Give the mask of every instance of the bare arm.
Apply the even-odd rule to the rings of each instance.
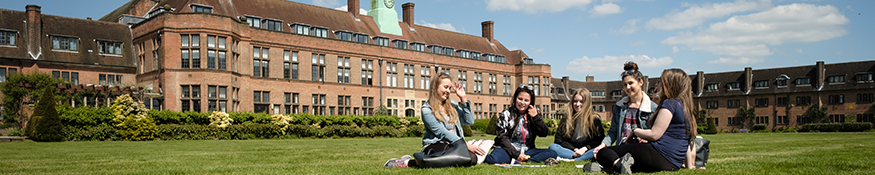
[[[696,168],[695,166],[696,152],[694,149],[694,142],[690,142],[692,143],[688,146],[685,163],[686,168],[690,169],[694,169]]]
[[[655,141],[660,139],[663,135],[671,121],[672,117],[672,113],[668,109],[662,108],[659,110],[652,128],[650,129],[636,129],[633,131],[636,136],[643,138],[649,141]]]

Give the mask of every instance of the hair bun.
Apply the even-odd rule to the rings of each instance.
[[[628,71],[631,70],[638,71],[638,67],[637,64],[631,61],[629,61],[624,64],[624,70]]]

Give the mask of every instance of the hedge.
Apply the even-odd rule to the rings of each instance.
[[[163,140],[210,140],[214,139],[231,140],[262,139],[301,138],[328,138],[351,137],[421,137],[424,132],[424,128],[419,125],[408,128],[404,131],[386,126],[377,126],[372,128],[338,125],[334,125],[318,128],[318,127],[302,125],[289,125],[288,130],[283,134],[281,127],[272,124],[246,123],[238,125],[232,125],[224,129],[206,125],[189,124],[185,125],[169,124],[157,125],[157,131],[156,138]],[[109,125],[100,125],[96,126],[81,128],[70,126],[66,126],[62,131],[67,141],[95,141],[122,140],[122,137],[115,128]]]
[[[860,132],[872,129],[873,125],[872,123],[864,122],[859,123],[824,123],[804,124],[802,128],[803,131],[810,131],[831,132]]]

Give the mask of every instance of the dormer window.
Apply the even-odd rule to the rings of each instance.
[[[0,30],[0,45],[10,45],[14,46],[15,44],[15,37],[16,33],[11,31]]]
[[[337,39],[348,41],[353,41],[353,36],[351,32],[343,31],[336,31],[335,34],[337,37]]]
[[[122,54],[122,50],[121,48],[122,44],[121,42],[103,41],[97,41],[99,48],[99,53],[104,54],[113,54],[118,55]]]
[[[248,24],[249,22],[249,26],[252,27],[257,28],[261,28],[261,18],[259,17],[249,16],[245,16],[247,21]]]
[[[404,40],[396,39],[397,40],[393,40],[392,42],[395,48],[406,49],[408,49],[408,45],[409,45],[407,41]]]
[[[390,46],[389,38],[378,36],[374,37],[373,38],[375,44],[383,46]]]
[[[443,47],[436,45],[432,45],[428,46],[428,48],[431,53],[439,54],[443,54],[444,49],[443,48]]]
[[[191,4],[191,6],[192,12],[199,13],[212,13],[212,10],[214,8],[209,6],[197,4]]]
[[[295,23],[296,24],[291,24],[290,27],[293,33],[304,35],[310,35],[310,30],[311,32],[310,26],[305,24]]]
[[[354,35],[355,41],[355,42],[364,43],[369,43],[370,39],[369,35],[365,34],[357,33]]]
[[[483,59],[483,60],[487,61],[494,62],[495,58],[495,55],[491,54],[484,54],[482,55]]]
[[[481,53],[479,52],[471,52],[471,59],[480,60],[481,58]]]
[[[444,47],[444,51],[443,54],[451,56],[455,56],[455,52],[453,48],[448,47]]]
[[[768,87],[768,80],[763,80],[759,81],[755,81],[754,83],[754,87],[757,89],[767,89]]]
[[[873,73],[858,73],[855,77],[856,81],[859,83],[866,83],[873,82]]]
[[[798,86],[809,86],[811,85],[810,80],[810,78],[806,77],[802,78],[798,78],[795,80],[795,84]]]
[[[829,84],[844,84],[845,80],[845,76],[843,75],[833,75],[835,76],[831,76],[827,77],[827,80]]]
[[[78,38],[67,37],[57,36],[52,36],[52,49],[55,50],[63,50],[76,51],[77,49],[78,42]]]
[[[320,27],[311,27],[310,31],[311,30],[310,34],[313,36],[325,38],[328,38],[328,28]]]
[[[783,75],[783,74],[776,78],[776,84],[779,88],[786,87],[788,83],[787,81],[790,79],[787,75]]]
[[[718,85],[720,84],[716,83],[712,83],[710,84],[706,84],[705,87],[704,86],[706,92],[711,92],[718,91]]]
[[[506,63],[505,62],[505,56],[498,55],[497,57],[496,55],[496,60],[492,62]],[[529,58],[525,58],[528,60],[530,61],[528,62],[532,62],[529,64],[534,64],[533,59]]]
[[[729,82],[731,83],[727,83],[727,86],[728,90],[739,90],[740,88],[740,83],[736,82]]]
[[[265,28],[265,29],[277,31],[282,31],[282,21],[270,19],[264,19],[263,21],[262,19],[263,25]]]
[[[410,44],[412,50],[424,52],[426,51],[426,47],[424,43],[421,43],[415,42]]]
[[[148,18],[147,19],[155,16],[161,13],[167,11],[163,8],[156,8],[150,12],[146,15],[145,14],[144,18]],[[172,8],[168,11],[172,11],[170,12],[177,10],[174,8]]]
[[[456,51],[459,57],[468,58],[472,58],[471,53],[470,51],[464,50],[458,50]]]
[[[611,91],[611,97],[616,98],[622,97],[622,90],[615,90]]]

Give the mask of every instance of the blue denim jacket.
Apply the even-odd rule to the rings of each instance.
[[[626,104],[629,100],[628,95],[622,99],[618,101],[612,110],[612,117],[610,127],[607,134],[602,141],[606,146],[613,146],[613,144],[620,145],[618,142],[622,134],[620,130],[620,125],[622,125],[624,117],[625,117],[627,108]],[[649,129],[649,123],[651,115],[655,112],[658,107],[656,103],[651,100],[649,96],[642,92],[643,97],[641,105],[638,111],[638,122],[642,129]]]
[[[450,123],[437,121],[435,114],[429,104],[425,103],[421,108],[421,114],[425,129],[422,142],[423,146],[437,142],[441,140],[445,140],[451,142],[455,141],[459,139],[464,139],[464,134],[460,135],[453,133],[446,129],[446,126],[452,124]],[[450,100],[451,104],[457,111],[459,118],[458,122],[455,123],[457,131],[463,134],[462,125],[471,126],[474,122],[474,118],[469,105],[470,101],[460,103]]]

